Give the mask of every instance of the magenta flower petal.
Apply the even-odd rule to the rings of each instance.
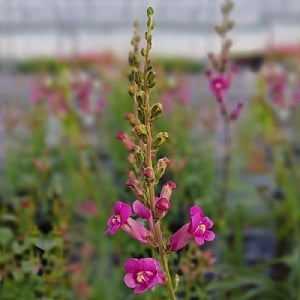
[[[202,217],[202,223],[207,227],[205,228],[209,228],[213,227],[214,224],[212,220],[208,217],[204,217],[203,219]]]
[[[133,211],[140,217],[144,219],[145,219],[149,220],[151,217],[151,211],[144,206],[140,201],[136,200],[133,203]]]
[[[126,275],[125,273],[124,280],[125,285],[129,287],[130,288],[135,288],[137,285],[137,283],[134,277],[134,274],[132,273],[127,273]]]
[[[139,259],[135,258],[131,258],[127,260],[124,265],[125,269],[128,273],[132,273],[133,272],[136,270]]]
[[[199,245],[203,245],[204,244],[204,240],[203,237],[199,236],[194,236],[195,242]]]
[[[203,235],[204,239],[207,241],[213,241],[215,238],[215,233],[209,230],[206,230],[204,234]]]
[[[203,213],[200,207],[196,206],[194,206],[190,208],[190,217],[191,219],[190,226],[189,230],[191,234],[192,233],[196,231],[203,217]]]
[[[202,209],[198,206],[195,205],[195,206],[190,207],[190,215],[193,216],[197,215],[198,213],[200,216],[204,216]]]

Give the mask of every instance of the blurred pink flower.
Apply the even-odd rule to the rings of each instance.
[[[79,211],[84,214],[92,216],[94,216],[98,214],[98,207],[97,203],[93,200],[87,200],[83,202],[79,205]]]
[[[77,281],[76,287],[75,287],[78,294],[79,295],[82,297],[87,297],[90,292],[90,286],[85,281],[81,280],[78,283]]]
[[[218,101],[222,101],[222,100],[224,96],[224,92],[228,89],[229,85],[229,79],[221,75],[217,75],[219,76],[211,77],[210,80],[210,88],[212,92],[217,98]]]
[[[159,262],[152,258],[143,258],[139,259],[135,258],[131,258],[126,261],[124,266],[127,273],[125,274],[124,278],[124,282],[128,288],[134,288],[134,293],[138,294],[151,289],[158,285],[164,285],[166,282],[164,274],[159,268]]]

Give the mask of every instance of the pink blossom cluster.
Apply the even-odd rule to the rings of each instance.
[[[271,100],[278,108],[291,110],[297,107],[300,102],[300,80],[296,81],[296,84],[290,84],[289,79],[286,72],[282,70],[280,71],[273,70],[273,71],[268,77],[267,75],[265,81],[267,85],[268,93]]]
[[[105,233],[116,234],[119,229],[124,231],[136,240],[142,243],[157,246],[157,242],[154,238],[154,234],[153,223],[163,218],[172,206],[170,201],[173,190],[176,188],[175,182],[169,181],[163,185],[160,195],[155,198],[155,208],[151,210],[149,202],[143,203],[139,200],[134,201],[132,207],[128,204],[121,201],[115,203],[113,215],[108,219],[107,224],[108,227]],[[205,241],[213,241],[216,235],[210,230],[213,226],[213,221],[205,215],[199,206],[194,206],[190,208],[190,221],[175,232],[169,239],[166,245],[166,251],[172,251],[176,252],[184,247],[190,242],[194,240],[199,245],[203,245]],[[165,284],[165,279],[164,274],[159,268],[159,262],[152,258],[145,258],[139,259],[135,258],[131,258],[125,262],[125,268],[127,272],[124,277],[124,281],[127,286],[134,289],[134,293],[140,293],[146,290],[152,289],[155,285]],[[136,194],[143,193],[140,189],[138,182],[133,182],[132,178],[127,181],[127,185],[134,189]],[[148,227],[142,225],[148,221]],[[136,220],[136,218],[144,220],[143,222]]]
[[[60,117],[62,117],[66,115],[68,111],[75,108],[80,112],[86,115],[97,115],[102,112],[105,105],[105,93],[99,93],[99,91],[95,90],[93,86],[93,80],[88,77],[83,78],[72,73],[68,78],[58,78],[46,77],[44,76],[33,82],[30,100],[32,103],[37,104],[46,101],[51,112]]]

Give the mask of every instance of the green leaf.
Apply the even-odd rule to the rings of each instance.
[[[11,229],[4,227],[0,228],[0,244],[1,246],[5,246],[13,239],[14,235],[13,231]]]

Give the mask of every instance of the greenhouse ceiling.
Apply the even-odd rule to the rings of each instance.
[[[215,23],[219,16],[219,12],[218,7],[221,0],[163,0],[148,0],[144,1],[138,0],[39,0],[0,0],[0,31],[13,33],[28,31],[49,31],[58,30],[66,32],[83,31],[101,31],[126,29],[131,27],[132,22],[136,19],[141,20],[145,14],[145,10],[148,5],[152,5],[156,11],[156,22],[159,30],[178,30],[180,29],[190,31],[194,30],[199,31],[208,29]],[[300,5],[298,0],[253,0],[249,1],[245,0],[239,0],[234,2],[236,7],[234,12],[233,17],[239,25],[239,29],[255,30],[258,26],[265,26],[276,22],[289,23],[293,22],[296,23],[300,16]]]

